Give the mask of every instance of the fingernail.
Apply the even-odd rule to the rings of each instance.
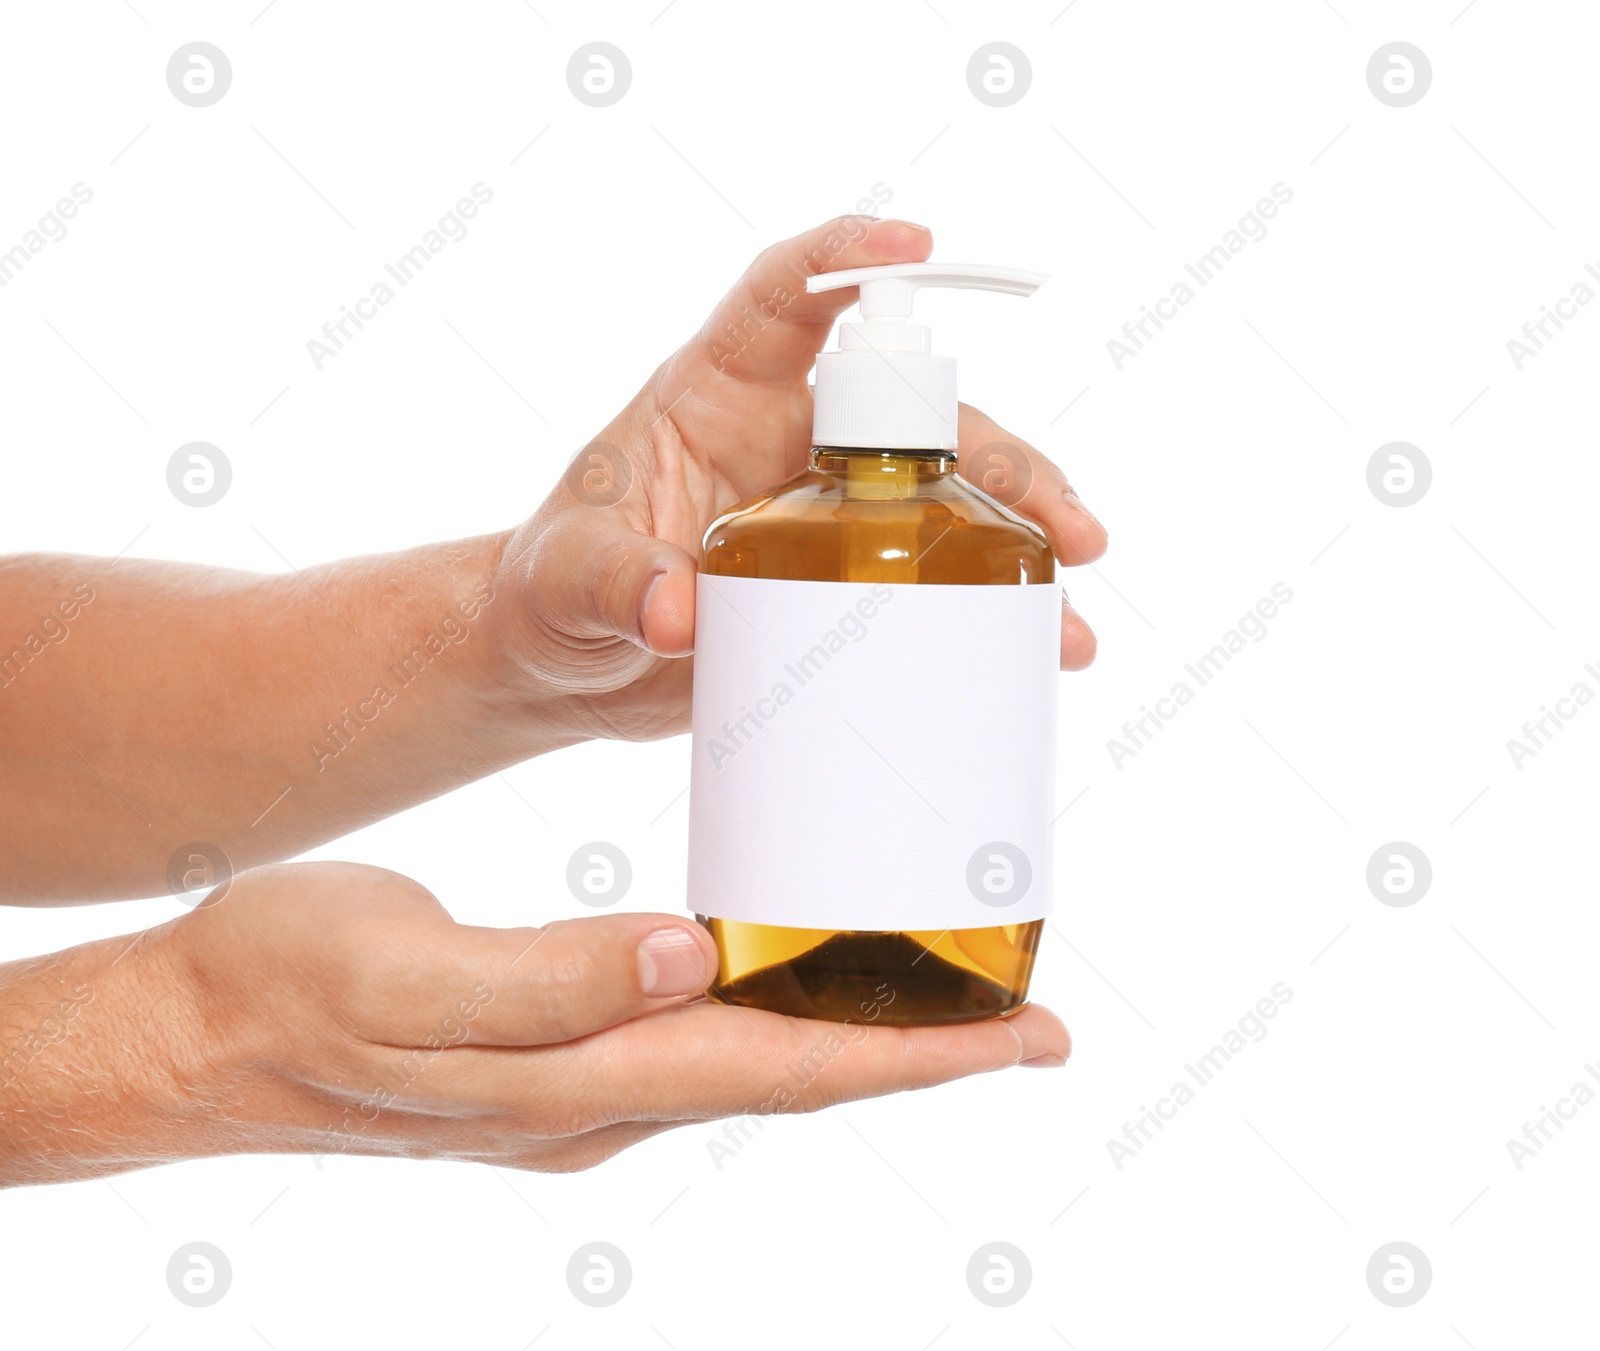
[[[893,224],[931,234],[931,228],[919,223],[899,218],[890,218],[876,222],[878,224]]]
[[[1065,1058],[1055,1054],[1044,1054],[1019,1061],[1018,1066],[1026,1068],[1059,1068],[1066,1064]]]
[[[653,574],[644,587],[639,604],[637,617],[640,642],[646,642],[646,617],[654,592],[659,586],[666,575],[666,571],[662,570]]]
[[[680,926],[653,931],[639,945],[637,958],[641,990],[647,995],[671,996],[698,992],[706,986],[708,976],[702,949],[695,935]]]
[[[1074,491],[1068,489],[1063,491],[1063,498],[1065,502],[1103,533],[1107,533],[1104,527]]]

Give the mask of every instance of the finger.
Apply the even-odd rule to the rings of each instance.
[[[1061,670],[1076,671],[1086,669],[1094,661],[1097,651],[1097,637],[1087,623],[1064,596],[1062,605]]]
[[[1078,496],[1062,471],[1044,454],[1002,428],[983,412],[963,403],[960,408],[958,466],[964,478],[998,498],[1005,505],[1042,527],[1058,560],[1070,566],[1091,562],[1103,556],[1107,546],[1107,532]]]
[[[598,1165],[633,1145],[680,1126],[699,1123],[688,1120],[627,1121],[569,1133],[541,1118],[499,1111],[492,1103],[485,1112],[479,1084],[505,1072],[505,1059],[516,1052],[453,1048],[446,1059],[426,1064],[427,1080],[403,1061],[395,1072],[410,1081],[374,1114],[347,1115],[334,1152],[395,1157],[441,1157],[540,1172],[573,1172]],[[475,1056],[488,1058],[470,1076],[459,1071]]]
[[[716,972],[715,946],[703,927],[686,918],[645,913],[612,915],[551,923],[540,929],[500,929],[446,924],[423,932],[401,950],[390,950],[377,962],[381,992],[368,1002],[381,1001],[392,1043],[411,1046],[462,1045],[537,1047],[569,1041],[674,1006],[702,993]]]
[[[1070,1036],[1053,1012],[1029,1005],[1011,1017],[952,1027],[899,1028],[795,1019],[765,1012],[703,1002],[675,1009],[663,1016],[627,1022],[588,1040],[541,1053],[534,1078],[551,1086],[531,1091],[546,1099],[556,1084],[583,1084],[587,1123],[598,1125],[623,1121],[705,1119],[734,1115],[811,1111],[838,1103],[929,1086],[1026,1062],[1055,1063],[1070,1055]]]
[[[858,287],[812,295],[805,290],[806,277],[820,272],[928,259],[933,237],[925,227],[908,222],[853,215],[840,217],[767,249],[758,257],[680,354],[679,382],[688,387],[717,372],[745,382],[765,384],[802,384],[838,316],[858,301]]]
[[[575,1172],[594,1167],[630,1147],[669,1130],[692,1123],[687,1121],[620,1122],[575,1136],[549,1140],[541,1139],[533,1141],[531,1146],[512,1147],[503,1159],[511,1167],[538,1172]]]

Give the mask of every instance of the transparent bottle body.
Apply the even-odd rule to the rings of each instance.
[[[793,580],[980,585],[1040,585],[1055,580],[1055,561],[1042,534],[955,474],[954,454],[818,448],[807,469],[764,496],[740,505],[714,523],[706,537],[702,570],[714,575]],[[1043,921],[948,931],[883,931],[794,928],[698,916],[716,940],[720,968],[709,994],[722,1002],[804,1017],[908,1026],[976,1021],[1010,1012],[1025,1002]],[[823,798],[809,820],[793,822],[795,849],[828,850],[828,802]],[[939,671],[929,671],[926,685],[905,695],[927,707],[929,737],[939,736]],[[886,799],[880,812],[887,841],[906,804]]]

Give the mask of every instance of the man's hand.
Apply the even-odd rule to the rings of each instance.
[[[495,585],[513,600],[495,618],[508,626],[507,647],[535,683],[577,695],[588,733],[646,739],[687,729],[689,663],[680,660],[693,646],[695,579],[702,536],[716,515],[803,470],[811,443],[812,403],[806,378],[837,317],[858,299],[856,287],[812,296],[803,289],[809,273],[928,259],[933,236],[920,225],[852,216],[835,220],[763,252],[696,335],[658,369],[631,403],[578,455],[574,469],[510,541]],[[1071,566],[1101,557],[1107,537],[1053,462],[973,408],[961,408],[959,461],[998,441],[1015,445],[1030,464],[1030,487],[1013,508],[1043,528],[1059,560]],[[1094,659],[1094,635],[1071,607],[1063,604],[1062,666],[1077,670]]]
[[[699,1000],[715,969],[714,946],[699,925],[670,915],[622,914],[509,930],[458,926],[426,890],[402,876],[357,864],[279,866],[241,875],[190,914],[159,929],[0,969],[0,1065],[0,1184],[69,1180],[206,1155],[267,1152],[354,1153],[470,1160],[550,1172],[585,1168],[672,1126],[727,1116],[805,1111],[1019,1064],[1060,1065],[1071,1050],[1067,1032],[1050,1012],[1033,1005],[1006,1019],[951,1028],[911,1029],[811,1022]]]
[[[531,519],[514,531],[266,577],[183,564],[48,555],[0,560],[0,903],[73,903],[171,891],[199,843],[221,851],[237,871],[285,858],[490,773],[591,736],[651,739],[687,726],[695,573],[702,535],[714,516],[803,468],[812,422],[806,372],[855,290],[807,295],[803,279],[813,271],[926,259],[932,236],[919,226],[849,216],[764,252],[698,333],[655,372],[634,400],[603,429]],[[1003,440],[1029,460],[1029,490],[1013,507],[1042,527],[1063,563],[1089,562],[1105,550],[1105,534],[1050,461],[973,409],[961,410],[961,457]],[[1093,658],[1094,636],[1070,607],[1063,607],[1062,666],[1083,667]]]

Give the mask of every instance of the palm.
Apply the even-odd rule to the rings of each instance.
[[[803,373],[779,383],[748,383],[717,374],[716,383],[704,389],[684,383],[678,369],[687,363],[675,359],[654,376],[646,394],[657,407],[670,408],[650,427],[650,443],[636,448],[646,465],[639,502],[629,519],[635,528],[671,542],[697,559],[703,535],[717,515],[791,477],[805,466],[810,443],[811,399]]]

